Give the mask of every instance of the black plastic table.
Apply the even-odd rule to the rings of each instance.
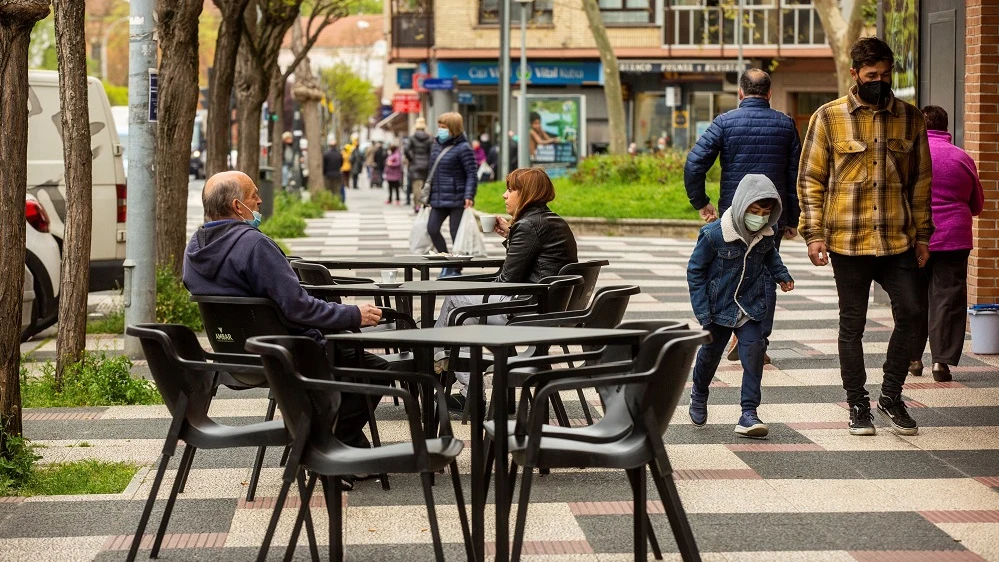
[[[538,297],[541,312],[547,312],[547,294],[550,286],[545,284],[523,283],[506,283],[482,281],[410,281],[404,282],[398,287],[386,287],[379,283],[369,283],[342,285],[309,286],[310,291],[337,296],[381,296],[411,298],[420,297],[421,328],[433,327],[435,323],[434,309],[437,296],[456,295],[529,295]]]
[[[502,267],[506,257],[473,257],[470,261],[466,258],[461,260],[450,257],[443,259],[429,259],[425,256],[415,255],[402,255],[398,256],[350,257],[335,259],[307,260],[322,265],[328,269],[346,270],[369,269],[390,269],[403,268],[405,281],[413,281],[413,270],[419,271],[421,280],[425,281],[430,279],[430,270],[434,269],[462,267],[497,268]]]
[[[640,330],[596,329],[552,327],[465,325],[437,328],[331,335],[327,338],[337,343],[372,348],[395,347],[412,347],[418,349],[459,346],[470,348],[470,379],[468,394],[470,398],[472,474],[472,531],[477,560],[485,560],[484,513],[487,490],[482,485],[485,475],[485,454],[483,430],[483,412],[479,412],[482,387],[480,364],[484,348],[494,353],[493,394],[495,429],[495,498],[505,498],[510,494],[507,468],[508,440],[506,419],[510,412],[507,400],[507,360],[517,346],[596,345],[631,345],[635,351],[646,331]],[[509,558],[509,512],[506,501],[496,500],[496,560],[506,562]]]

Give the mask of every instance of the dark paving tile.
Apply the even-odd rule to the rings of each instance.
[[[977,450],[975,451],[936,451],[935,455],[955,469],[971,477],[990,477],[999,476],[999,450]]]
[[[835,403],[845,400],[843,389],[833,386],[769,386],[762,389],[762,400],[764,404],[817,403]],[[741,387],[721,387],[719,388],[711,388],[709,394],[709,404],[739,404],[741,396]],[[685,392],[682,401],[682,406],[689,405],[689,393]]]
[[[999,408],[992,406],[979,406],[977,407],[939,407],[924,409],[910,409],[910,415],[921,425],[929,427],[934,426],[999,426]]]
[[[863,550],[964,550],[960,543],[915,513],[786,514],[693,514],[688,517],[701,552]],[[577,516],[577,522],[583,529],[589,543],[597,553],[632,552],[632,521],[629,516]],[[665,515],[653,514],[651,518],[662,550],[676,552],[676,546]]]
[[[706,426],[700,428],[689,425],[675,425],[668,428],[664,436],[664,441],[668,447],[671,444],[707,444],[758,443],[807,444],[812,442],[800,433],[789,428],[783,424],[769,424],[770,432],[768,437],[764,440],[748,439],[736,435],[733,430],[738,419],[726,420],[712,418]],[[686,406],[679,406],[683,412],[686,412]]]
[[[77,502],[35,502],[22,504],[12,517],[0,523],[0,538],[33,538],[129,534],[134,533],[145,501],[102,500]],[[178,499],[170,521],[168,533],[228,532],[236,504],[236,499]],[[160,521],[165,500],[156,503],[148,527],[154,533]]]
[[[24,421],[24,436],[33,440],[58,439],[164,439],[169,428],[170,418],[148,418],[146,419],[115,419],[81,420]],[[248,417],[216,418],[220,423],[238,426],[251,424],[263,420],[263,415]]]
[[[765,479],[901,479],[962,478],[967,476],[937,456],[939,452],[913,451],[810,451],[806,452],[736,452],[739,457]]]

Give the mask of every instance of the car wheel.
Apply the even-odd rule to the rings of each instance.
[[[31,319],[31,323],[21,334],[21,343],[28,341],[38,330],[37,329],[40,314],[39,309],[39,302],[37,298],[32,302]],[[38,288],[36,282],[36,296]]]

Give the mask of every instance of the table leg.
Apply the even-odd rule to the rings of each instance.
[[[494,358],[493,389],[493,399],[496,405],[494,409],[495,435],[495,492],[496,516],[496,562],[505,562],[509,560],[509,505],[507,501],[509,495],[508,468],[507,464],[508,448],[507,423],[508,409],[506,386],[506,376],[508,348],[500,347],[493,350]]]
[[[421,276],[421,280],[426,281],[430,279],[430,266],[420,266],[419,269]]]
[[[470,350],[470,381],[468,389],[468,400],[470,400],[471,432],[470,444],[471,454],[471,513],[473,546],[476,560],[484,560],[484,544],[485,540],[484,525],[484,514],[487,491],[483,485],[486,468],[483,450],[483,417],[486,413],[480,411],[480,401],[478,397],[483,393],[480,369],[482,351],[480,347],[472,346]]]
[[[422,328],[430,328],[434,327],[436,320],[434,316],[435,295],[431,294],[423,294],[421,297],[421,318],[420,323]]]

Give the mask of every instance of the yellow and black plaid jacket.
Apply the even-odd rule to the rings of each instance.
[[[799,229],[806,242],[825,241],[828,251],[846,255],[893,255],[901,253],[919,243],[928,244],[933,229],[930,210],[931,162],[923,116],[917,108],[893,97],[885,109],[876,111],[859,100],[855,86],[848,95],[824,105],[812,116],[802,147],[797,187],[801,210]]]

